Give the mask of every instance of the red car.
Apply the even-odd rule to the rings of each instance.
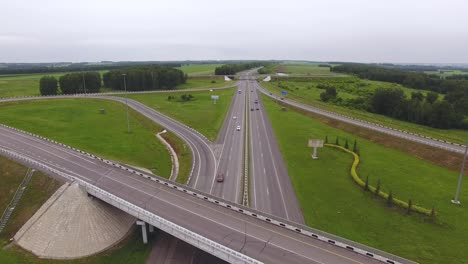
[[[223,182],[224,180],[224,175],[225,174],[221,173],[217,175],[216,181],[219,182]]]

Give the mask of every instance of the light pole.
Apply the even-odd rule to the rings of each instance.
[[[128,103],[128,99],[126,85],[126,74],[124,74],[126,73],[122,74],[124,83],[125,95],[126,111],[127,119],[127,123],[128,133],[130,133],[130,127],[129,118]]]
[[[86,95],[86,91],[85,80],[84,71],[82,74],[83,86],[85,95]]]
[[[468,151],[468,142],[464,145],[466,145],[464,155],[462,164],[460,174],[456,192],[455,199],[451,202],[455,204],[460,204],[459,198],[460,194],[461,187],[464,174],[464,171],[465,163]]]

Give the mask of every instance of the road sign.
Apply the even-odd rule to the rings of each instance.
[[[287,95],[287,91],[283,91],[280,93],[284,96]]]
[[[317,148],[322,147],[323,147],[324,140],[314,139],[309,139],[308,143],[308,147],[313,147],[314,149],[314,153],[313,151],[312,158],[314,159],[318,159],[317,152]]]
[[[219,96],[217,95],[211,95],[211,99],[213,100],[213,104],[217,104],[216,103],[219,98]]]

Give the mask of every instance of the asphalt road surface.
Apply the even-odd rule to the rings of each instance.
[[[233,211],[218,205],[210,203],[200,199],[194,199],[191,195],[178,191],[89,157],[60,146],[4,127],[0,127],[0,147],[13,150],[20,155],[26,156],[48,166],[86,181],[127,201],[212,240],[266,263],[379,263],[374,260],[297,233]]]
[[[250,194],[251,207],[264,212],[295,222],[303,224],[304,220],[300,206],[298,201],[277,142],[270,122],[262,104],[261,98],[257,92],[258,85],[256,81],[248,81],[250,97],[249,103],[250,115],[250,145],[251,153],[250,157],[251,163],[250,167],[252,188]]]

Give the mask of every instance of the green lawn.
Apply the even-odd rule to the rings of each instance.
[[[207,75],[214,74],[214,72],[215,68],[224,65],[222,64],[191,64],[187,65],[183,65],[182,67],[176,67],[176,68],[181,70],[185,73],[189,75]]]
[[[287,164],[288,171],[308,225],[423,263],[461,263],[468,258],[466,243],[468,235],[468,211],[466,206],[455,206],[449,201],[453,198],[458,177],[458,173],[437,166],[409,155],[382,146],[325,125],[318,121],[291,110],[283,111],[271,100],[263,95],[264,102],[282,153]],[[356,137],[361,155],[361,163],[359,169],[359,175],[364,178],[369,177],[371,185],[375,185],[379,178],[382,182],[382,190],[393,192],[394,196],[404,200],[412,199],[413,203],[428,207],[435,207],[438,214],[436,223],[432,223],[429,218],[414,214],[407,216],[403,211],[386,207],[385,202],[362,190],[353,182],[349,173],[352,158],[349,154],[330,148],[319,149],[319,160],[311,160],[312,150],[306,146],[309,138],[323,138],[327,135],[332,143],[338,135],[343,143],[346,138],[351,143]],[[468,202],[468,186],[464,185],[462,192],[461,201]]]
[[[165,177],[170,176],[171,166],[171,160],[168,152],[164,145],[157,140],[154,134],[163,129],[134,111],[130,111],[131,134],[127,134],[127,127],[125,109],[124,104],[103,100],[77,99],[63,99],[56,100],[30,101],[0,104],[1,118],[0,122],[24,130],[41,135],[95,154],[114,160],[123,162],[150,169],[156,174]],[[105,109],[106,114],[100,114],[98,109]],[[175,142],[180,142],[178,138],[173,137]]]
[[[263,82],[262,86],[275,94],[280,94],[282,90],[288,92],[288,98],[299,102],[349,116],[407,131],[459,143],[465,143],[468,138],[468,131],[464,130],[454,129],[447,130],[428,127],[399,120],[365,111],[345,107],[323,102],[320,99],[320,95],[324,90],[316,88],[318,84],[331,85],[337,88],[338,96],[344,99],[356,98],[360,95],[364,95],[377,89],[378,87],[387,88],[397,87],[402,89],[408,97],[414,92],[421,91],[424,95],[428,92],[408,88],[395,84],[383,82],[365,80],[361,80],[353,77],[345,78],[317,78],[300,81],[294,80],[281,81],[279,88],[277,82]],[[438,97],[442,98],[443,94]]]
[[[211,141],[215,140],[223,123],[231,102],[235,89],[225,89],[212,92],[207,91],[185,92],[181,91],[177,92],[160,94],[135,94],[129,95],[129,97],[138,101],[189,126],[195,129],[207,137]],[[180,101],[180,96],[184,94],[190,94],[194,96],[194,100],[186,102]],[[211,95],[218,95],[219,97],[217,104],[212,104]],[[168,96],[172,95],[177,98],[173,100],[168,100]]]
[[[7,75],[0,75],[0,98],[8,97],[21,96],[36,96],[40,95],[39,90],[39,81],[43,76],[48,75],[58,78],[67,73],[56,73],[46,74],[42,73],[40,74],[29,74]],[[211,77],[189,77],[187,83],[177,86],[176,89],[202,88],[206,88],[219,87],[227,85],[229,83],[225,83],[223,78],[215,76]],[[104,87],[101,88],[101,92],[110,92],[111,90]],[[102,74],[107,71],[98,71]]]
[[[233,84],[233,82],[226,82],[224,81],[224,77],[216,76],[212,76],[214,77],[189,77],[186,83],[184,84],[178,85],[176,88],[177,90],[182,89],[187,89],[206,88],[212,88],[221,87]]]
[[[321,67],[317,66],[320,64],[310,63],[284,63],[286,64],[282,64],[278,67],[282,70],[280,71],[283,72],[291,74],[335,74],[331,72],[329,67]],[[328,63],[324,63],[322,64],[326,64]]]

